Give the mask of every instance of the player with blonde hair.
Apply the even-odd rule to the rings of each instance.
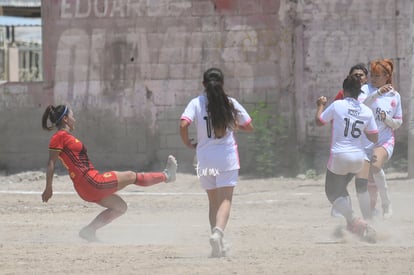
[[[375,119],[379,129],[379,139],[377,143],[373,145],[370,167],[370,173],[374,181],[368,184],[368,189],[370,193],[372,210],[375,209],[377,194],[377,189],[381,198],[383,216],[386,220],[391,217],[393,213],[387,183],[383,169],[384,164],[390,159],[393,153],[395,142],[394,130],[398,129],[402,124],[402,107],[400,94],[394,88],[392,84],[392,79],[394,68],[392,60],[389,59],[373,60],[370,65],[371,77],[371,83],[377,90],[366,98],[364,102],[374,113]]]

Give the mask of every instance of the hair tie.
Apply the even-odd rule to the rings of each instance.
[[[55,123],[56,124],[58,124],[62,119],[66,113],[68,109],[66,105],[64,111],[59,118]]]

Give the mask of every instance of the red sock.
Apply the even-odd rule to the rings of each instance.
[[[165,182],[167,179],[165,173],[161,172],[152,172],[150,173],[136,173],[136,179],[135,184],[141,186],[150,186],[158,183]]]

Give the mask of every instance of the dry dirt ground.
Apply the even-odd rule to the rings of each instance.
[[[146,188],[130,186],[120,193],[130,206],[126,214],[98,232],[101,243],[87,243],[78,237],[78,231],[102,210],[99,206],[82,201],[75,193],[68,176],[56,176],[54,187],[54,196],[47,204],[42,203],[40,195],[44,185],[44,173],[35,171],[0,177],[0,274],[414,274],[414,180],[407,180],[405,174],[387,175],[389,182],[394,211],[393,219],[384,221],[380,216],[372,222],[379,235],[377,244],[367,244],[344,231],[343,237],[333,234],[344,225],[343,219],[330,217],[330,206],[324,194],[324,176],[314,179],[255,179],[241,178],[235,192],[231,217],[224,235],[232,247],[226,258],[210,258],[209,229],[207,214],[207,199],[194,175],[178,174],[176,183],[162,184]],[[354,188],[352,183],[349,189],[352,195],[354,207],[359,214]]]

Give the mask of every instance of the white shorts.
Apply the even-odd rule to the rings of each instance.
[[[345,175],[350,173],[357,174],[363,167],[365,160],[365,153],[361,151],[362,152],[355,152],[343,153],[331,154],[328,162],[327,167],[332,173],[339,175]]]
[[[222,187],[235,187],[237,184],[239,172],[238,168],[237,170],[226,171],[220,172],[216,175],[200,175],[199,177],[201,185],[201,187],[205,190],[209,190],[216,189]]]
[[[394,144],[392,143],[387,143],[380,145],[387,151],[388,155],[388,160],[390,160],[393,154],[394,146]]]
[[[382,147],[386,150],[387,154],[387,160],[390,160],[393,154],[394,146],[394,144],[390,143],[386,143],[379,146],[375,146],[374,144],[370,146],[365,148],[366,156],[367,156],[367,160],[370,161],[372,157],[373,153],[373,149],[376,147]]]

